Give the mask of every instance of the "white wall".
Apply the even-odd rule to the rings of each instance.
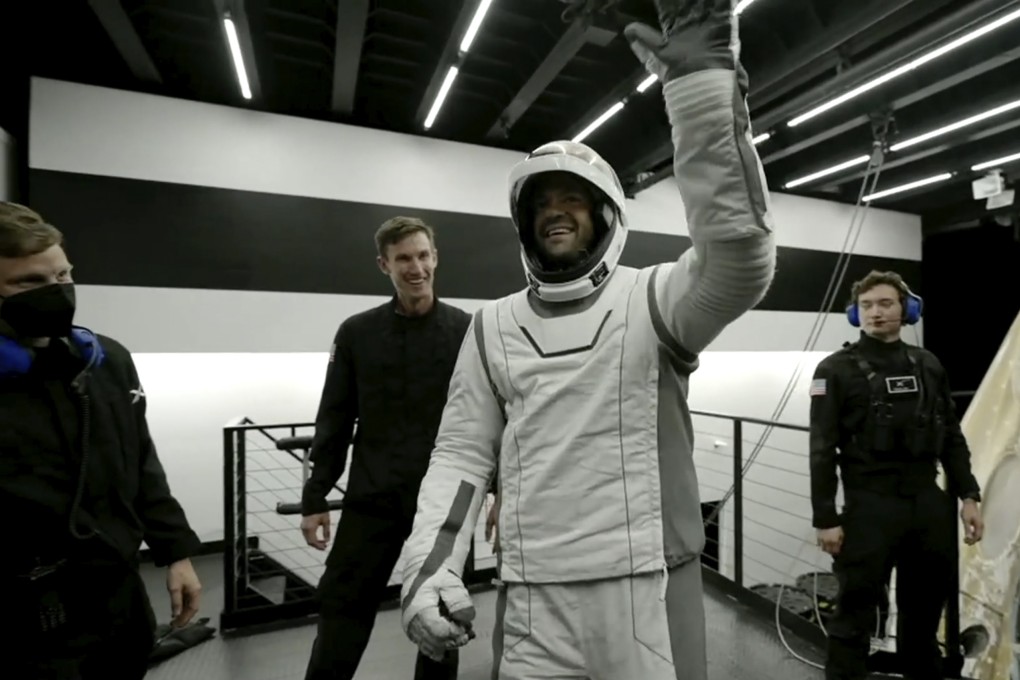
[[[15,176],[17,165],[13,138],[4,130],[0,127],[0,201],[8,201],[13,200],[15,187]]]
[[[42,169],[487,215],[507,216],[506,175],[519,153],[301,119],[38,79],[32,86],[30,168]],[[81,282],[79,322],[117,338],[133,350],[148,394],[150,422],[172,485],[203,540],[222,539],[222,426],[234,417],[247,416],[260,423],[307,422],[314,417],[332,335],[342,318],[382,302],[382,297],[96,286]],[[807,382],[819,358],[857,335],[840,314],[828,314],[814,353],[804,351],[816,314],[755,310],[735,323],[707,350],[692,383],[693,408],[807,424]],[[805,434],[773,431],[745,482],[745,574],[748,583],[778,580],[807,571],[818,558],[811,537]],[[839,253],[850,223],[851,206],[776,194],[774,207],[779,245]],[[855,253],[919,261],[921,256],[920,218],[871,208],[856,243]],[[697,417],[699,466],[704,500],[720,498],[732,482],[730,424]],[[681,200],[671,180],[655,185],[628,203],[630,221],[636,230],[687,234]],[[275,540],[298,547],[297,520],[265,514]],[[282,547],[293,563],[319,569],[322,556]],[[789,404],[778,414],[773,412],[798,364],[802,369]],[[746,426],[744,455],[749,455],[760,429]],[[275,492],[280,499],[297,500],[296,475],[291,489]],[[278,454],[262,452],[267,465],[282,467]],[[450,300],[471,312],[481,300]],[[827,282],[804,281],[805,286],[819,286],[819,298]],[[257,474],[279,480],[284,472]],[[724,534],[733,524],[724,513]]]

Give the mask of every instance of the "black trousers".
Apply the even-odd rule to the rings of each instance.
[[[5,600],[13,606],[7,611],[8,629],[0,639],[0,657],[3,661],[4,677],[46,680],[141,680],[146,675],[149,657],[154,645],[155,618],[142,580],[137,571],[127,566],[84,567],[71,563],[56,573],[31,582],[18,576],[4,577]],[[43,631],[40,625],[40,614],[52,613],[56,607],[63,611],[63,624]]]
[[[412,520],[399,518],[383,518],[346,509],[341,513],[332,547],[326,561],[326,569],[320,581],[318,594],[321,601],[317,634],[305,676],[306,680],[352,680],[367,646],[386,587],[412,526]],[[442,662],[433,661],[418,651],[414,680],[457,680],[458,650],[451,650]]]
[[[899,670],[910,680],[942,680],[941,655],[937,640],[938,627],[947,598],[958,590],[951,581],[954,551],[955,502],[936,485],[932,484],[913,495],[905,496],[848,488],[843,518],[844,544],[833,564],[840,587],[835,610],[827,628],[829,638],[826,680],[862,680],[867,677],[866,665],[872,637],[878,621],[877,610],[884,598],[889,574],[893,567],[897,568],[896,591],[897,621],[896,644]]]

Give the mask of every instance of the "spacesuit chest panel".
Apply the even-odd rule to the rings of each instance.
[[[502,504],[500,527],[505,577],[539,581],[567,580],[610,577],[661,560],[661,522],[656,427],[658,351],[648,307],[644,272],[620,267],[597,300],[588,309],[549,318],[535,313],[524,294],[505,299],[497,308],[498,339],[489,345],[494,382],[507,400],[507,424],[500,457]]]

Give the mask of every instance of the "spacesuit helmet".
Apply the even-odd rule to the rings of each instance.
[[[552,302],[562,302],[581,299],[597,291],[609,278],[617,266],[627,238],[626,200],[621,184],[613,168],[598,154],[585,144],[569,141],[555,141],[540,146],[512,168],[509,177],[510,204],[511,214],[521,245],[521,258],[529,287],[541,299]],[[542,226],[547,226],[550,219],[561,220],[574,228],[576,238],[580,238],[582,230],[591,240],[567,256],[553,257],[540,242],[536,230],[536,219],[539,214],[540,188],[554,180],[583,189],[590,210],[580,216],[591,224],[581,224],[570,214],[544,218]]]

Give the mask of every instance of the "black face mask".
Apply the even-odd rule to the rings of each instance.
[[[4,298],[0,308],[0,319],[12,328],[21,338],[38,338],[65,337],[70,335],[76,307],[75,284],[63,283],[42,286]]]

